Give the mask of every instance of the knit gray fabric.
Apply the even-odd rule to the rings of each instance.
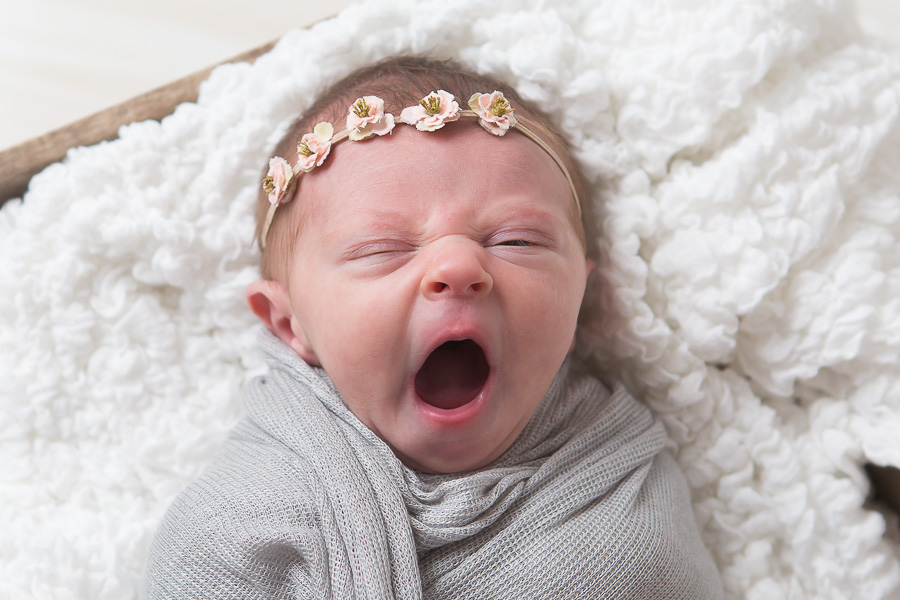
[[[245,393],[247,414],[204,475],[176,498],[152,544],[144,589],[145,598],[409,599],[560,598],[713,599],[723,597],[719,575],[698,534],[684,477],[664,447],[664,428],[621,387],[611,393],[595,379],[563,367],[538,410],[512,447],[494,463],[478,472],[428,476],[405,467],[382,441],[351,415],[323,370],[310,367],[273,336],[265,332],[260,340],[272,373],[251,383]]]

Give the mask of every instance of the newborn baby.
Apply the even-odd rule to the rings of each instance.
[[[144,595],[152,598],[720,598],[720,579],[696,529],[685,479],[665,449],[663,426],[620,386],[610,391],[569,358],[592,261],[584,181],[561,133],[540,112],[501,84],[451,64],[416,58],[398,58],[363,68],[324,92],[279,144],[265,174],[258,210],[262,278],[247,288],[249,306],[266,327],[259,340],[271,371],[245,390],[246,414],[205,474],[181,494],[169,511],[152,545]]]

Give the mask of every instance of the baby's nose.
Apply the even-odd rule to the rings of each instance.
[[[432,248],[432,255],[421,285],[423,296],[434,299],[447,297],[485,294],[492,289],[493,281],[489,273],[485,270],[482,262],[484,251],[483,246],[472,240],[446,238],[435,243],[436,247]]]

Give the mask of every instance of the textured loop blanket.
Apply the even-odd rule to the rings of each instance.
[[[864,462],[900,466],[900,123],[900,60],[896,51],[865,38],[858,30],[852,0],[455,0],[363,2],[310,29],[291,32],[255,63],[220,67],[203,86],[197,103],[183,105],[165,120],[126,126],[117,141],[70,151],[66,160],[34,178],[23,203],[10,202],[0,210],[0,517],[0,598],[118,599],[135,597],[151,536],[172,498],[203,470],[240,415],[240,388],[263,366],[242,288],[258,275],[251,209],[265,160],[289,122],[324,86],[364,63],[402,51],[453,57],[515,86],[570,132],[595,192],[602,256],[591,300],[595,318],[581,329],[579,350],[656,411],[673,441],[674,455],[687,477],[701,534],[721,570],[728,598],[899,598],[900,545],[896,519],[868,501]]]
[[[687,486],[679,469],[664,448],[666,435],[661,423],[620,386],[612,394],[593,377],[571,372],[567,361],[539,408],[515,444],[489,467],[470,474],[427,475],[405,468],[386,445],[347,410],[324,371],[308,367],[295,353],[266,331],[259,337],[271,374],[250,382],[245,394],[247,414],[205,473],[175,500],[150,550],[147,598],[326,598],[417,599],[546,598],[719,599],[722,594],[720,577],[696,530]]]

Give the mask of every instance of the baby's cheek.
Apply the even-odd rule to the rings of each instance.
[[[522,297],[516,309],[515,320],[520,331],[519,338],[522,343],[529,346],[536,345],[545,353],[567,353],[570,347],[583,295],[583,288],[572,277],[559,277],[540,286],[533,287],[530,293]]]
[[[397,303],[376,294],[368,294],[359,290],[355,290],[342,299],[333,299],[330,305],[322,308],[329,313],[327,327],[320,332],[335,358],[359,368],[365,368],[368,363],[377,363],[383,361],[399,345],[395,337],[404,330],[402,320],[397,317]]]

